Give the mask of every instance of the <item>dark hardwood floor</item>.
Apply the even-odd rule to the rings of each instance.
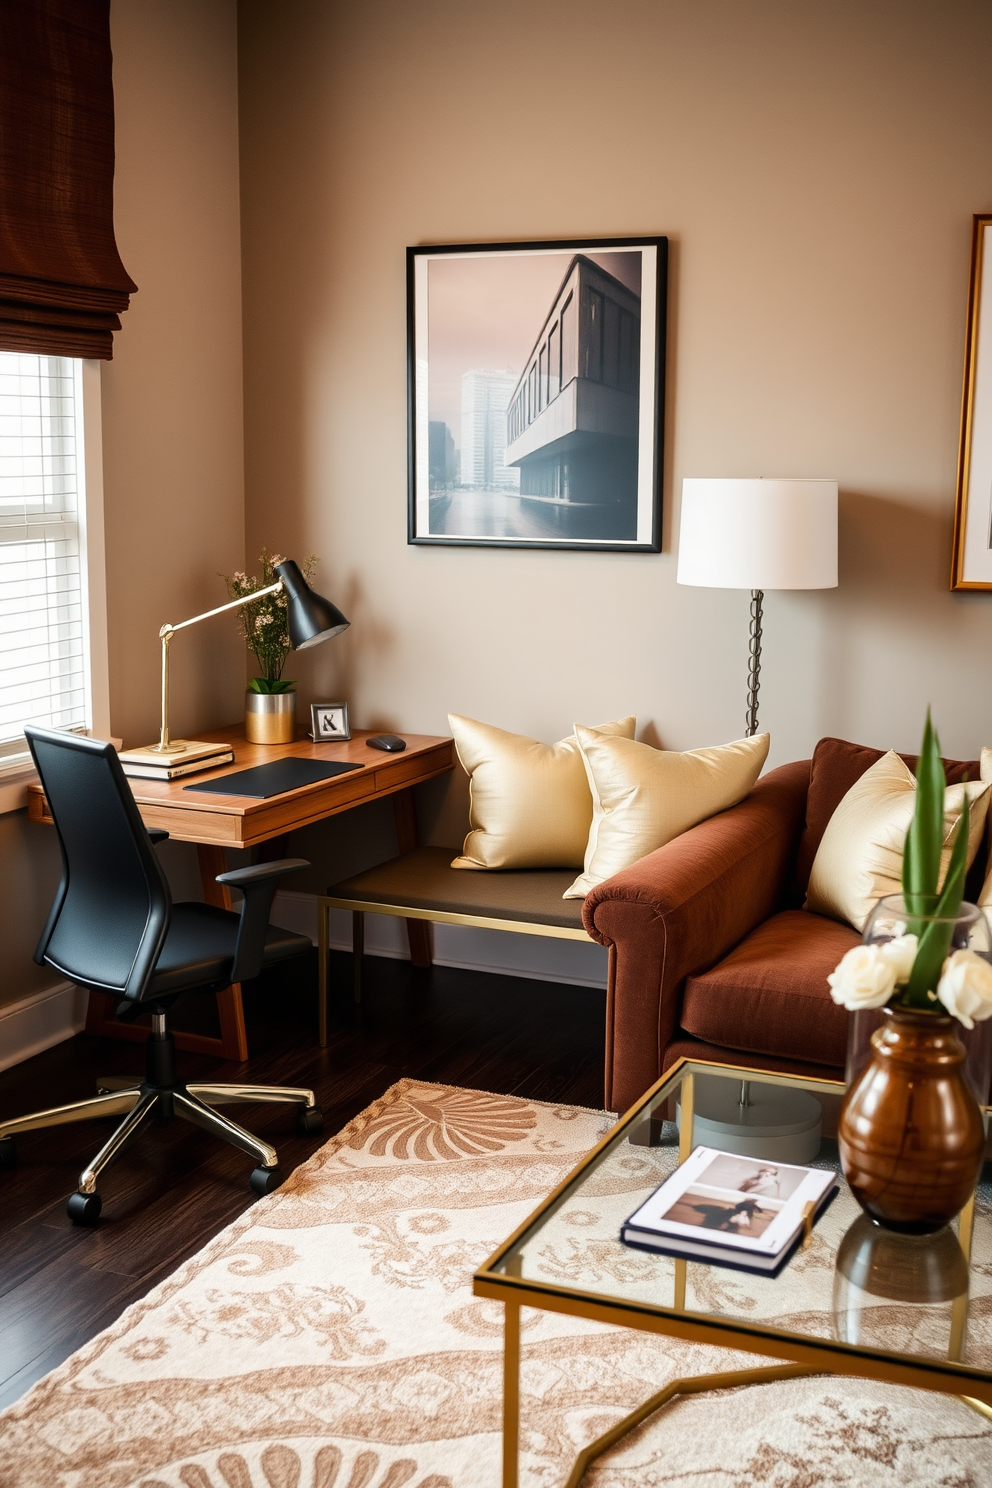
[[[289,1171],[400,1077],[408,1076],[555,1102],[602,1106],[604,994],[596,990],[443,968],[421,971],[404,962],[367,958],[365,1000],[357,1009],[346,992],[334,1002],[331,1046],[321,1051],[316,1044],[316,960],[273,971],[244,989],[251,1059],[242,1067],[195,1055],[179,1054],[180,1076],[313,1087],[324,1110],[325,1137],[298,1137],[288,1106],[229,1107],[230,1114],[278,1148],[282,1170]],[[103,1217],[94,1231],[73,1227],[64,1207],[82,1169],[102,1144],[113,1123],[91,1121],[24,1135],[17,1141],[18,1166],[0,1173],[0,1407],[7,1405],[164,1278],[255,1200],[247,1184],[252,1160],[184,1122],[150,1128],[102,1179]],[[0,1116],[16,1115],[93,1094],[96,1076],[140,1072],[142,1046],[81,1035],[0,1074]],[[334,957],[335,986],[350,987],[350,956]],[[213,1012],[201,998],[201,1016]]]

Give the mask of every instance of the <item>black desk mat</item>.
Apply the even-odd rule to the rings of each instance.
[[[185,785],[183,790],[264,799],[288,792],[365,766],[361,764],[321,761],[292,757],[274,761],[211,780]]]

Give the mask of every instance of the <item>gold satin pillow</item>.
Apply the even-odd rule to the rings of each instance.
[[[659,750],[627,738],[609,738],[576,724],[575,729],[593,796],[593,816],[582,873],[563,898],[584,898],[591,888],[713,815],[739,802],[751,791],[768,753],[769,735],[765,734],[717,747],[681,752]]]
[[[470,831],[464,842],[462,855],[452,861],[453,868],[497,869],[573,868],[582,864],[593,813],[592,800],[580,752],[574,734],[551,746],[462,716],[448,715],[458,757],[470,778]],[[589,731],[632,738],[637,718],[630,716]]]
[[[827,825],[812,865],[805,907],[812,912],[842,920],[860,932],[880,897],[900,893],[904,844],[915,809],[916,778],[896,752],[892,750],[870,767],[843,797]],[[944,836],[941,859],[940,882],[945,878],[965,792],[971,809],[967,863],[972,863],[980,844],[987,815],[992,782],[975,781],[950,786],[945,789]]]

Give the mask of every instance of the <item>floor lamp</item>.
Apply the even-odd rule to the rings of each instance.
[[[763,596],[765,589],[811,589],[837,586],[837,540],[838,482],[825,479],[756,479],[688,478],[683,479],[677,581],[684,585],[751,590],[751,608],[746,736],[757,733]]]

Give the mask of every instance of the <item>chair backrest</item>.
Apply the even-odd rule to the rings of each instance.
[[[31,726],[24,730],[47,798],[62,851],[63,877],[34,957],[40,963],[44,961],[83,986],[139,1000],[155,967],[170,922],[171,900],[168,885],[112,745],[77,735]]]

